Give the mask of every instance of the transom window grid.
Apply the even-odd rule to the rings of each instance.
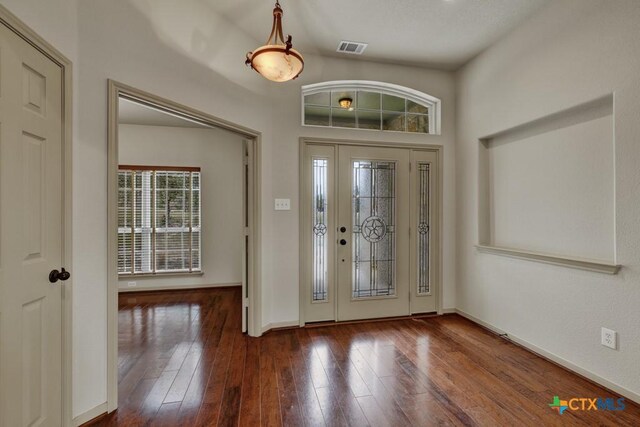
[[[384,82],[360,80],[339,80],[317,83],[303,86],[301,90],[301,124],[305,126],[330,127],[440,135],[441,100],[428,94],[411,88]]]
[[[118,271],[120,275],[133,275],[201,272],[201,209],[200,168],[136,166],[121,166],[119,172],[118,225]]]
[[[309,126],[320,126],[417,133],[429,133],[429,107],[402,97],[378,92],[359,90],[331,90],[304,96],[304,124]],[[348,108],[340,105],[340,101],[345,99],[352,100]]]

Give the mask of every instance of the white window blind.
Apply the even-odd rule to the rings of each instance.
[[[201,272],[201,207],[200,168],[121,165],[119,169],[118,222],[118,271],[120,275],[133,274],[154,274],[178,272]]]

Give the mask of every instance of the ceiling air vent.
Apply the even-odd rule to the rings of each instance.
[[[368,45],[369,44],[349,41],[341,41],[338,45],[337,52],[349,54],[361,55]]]

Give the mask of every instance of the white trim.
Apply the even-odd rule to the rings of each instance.
[[[457,309],[455,308],[444,308],[437,314],[452,314],[457,313]]]
[[[211,288],[234,287],[238,287],[243,285],[240,283],[223,283],[221,284],[200,284],[180,286],[178,285],[153,286],[143,287],[133,287],[119,288],[118,291],[119,294],[124,293],[133,293],[151,291],[158,291],[173,290],[178,291],[185,290],[206,289]]]
[[[263,334],[273,329],[283,328],[296,327],[301,327],[299,321],[285,321],[281,322],[275,322],[269,323],[263,326],[262,329],[262,334]]]
[[[107,410],[107,402],[105,402],[73,418],[73,426],[78,427],[88,422],[101,415],[106,414]]]
[[[632,391],[624,387],[610,381],[555,354],[541,348],[525,340],[498,328],[493,325],[463,311],[456,308],[456,313],[479,325],[483,326],[491,331],[500,335],[506,334],[508,339],[532,352],[533,353],[550,360],[570,371],[582,376],[636,403],[640,404],[640,394]]]
[[[567,257],[517,249],[478,244],[475,246],[479,252],[532,261],[549,264],[607,274],[615,275],[623,266],[614,264],[603,261],[582,259],[580,258]]]
[[[419,104],[429,107],[429,134],[434,135],[440,135],[441,131],[441,105],[442,101],[438,98],[420,91],[410,88],[390,83],[374,81],[360,80],[337,80],[305,85],[301,87],[301,126],[309,126],[304,124],[304,96],[331,90],[365,90],[402,97]],[[362,130],[372,130],[370,129],[359,129]]]
[[[62,362],[62,422],[64,426],[72,424],[72,391],[73,383],[72,372],[73,348],[72,344],[73,328],[73,286],[72,241],[72,204],[73,188],[72,184],[73,172],[72,162],[73,130],[73,75],[73,64],[69,59],[0,3],[0,24],[3,24],[61,68],[62,78],[63,119],[62,136],[63,152],[62,163],[64,184],[63,189],[63,233],[64,245],[62,263],[71,274],[71,278],[60,285],[62,289]]]

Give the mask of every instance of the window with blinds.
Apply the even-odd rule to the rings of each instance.
[[[201,272],[201,207],[200,168],[180,167],[162,167],[121,165],[119,169],[118,184],[118,271],[121,275],[174,273],[179,272]]]

